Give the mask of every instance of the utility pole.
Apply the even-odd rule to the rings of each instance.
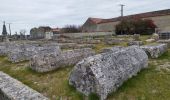
[[[11,37],[11,24],[13,23],[8,23],[9,25],[9,31]]]
[[[124,9],[123,9],[125,5],[121,4],[120,3],[121,11],[121,23],[123,20]],[[122,26],[121,29],[121,36],[123,34],[122,31]]]
[[[121,16],[123,20],[124,9],[124,6],[126,5],[120,4],[121,8]]]

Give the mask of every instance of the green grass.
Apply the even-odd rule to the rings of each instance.
[[[7,59],[6,57],[0,57],[0,70],[6,73],[20,81],[25,84],[41,93],[50,98],[53,100],[55,100],[58,98],[60,98],[72,100],[82,100],[83,96],[82,94],[78,93],[75,89],[71,88],[68,84],[68,80],[69,74],[73,66],[68,66],[64,68],[56,70],[56,71],[51,72],[43,74],[39,73],[37,73],[28,68],[29,64],[28,62],[24,62],[15,64],[10,63]]]

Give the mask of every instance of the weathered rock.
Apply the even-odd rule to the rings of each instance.
[[[6,54],[6,47],[4,46],[0,46],[0,56],[5,56]]]
[[[9,42],[2,42],[4,43],[0,43],[0,55],[6,56],[10,53],[16,51],[21,51],[24,47],[25,49],[25,45],[27,48],[28,45],[35,46],[39,46],[37,44],[33,44],[23,43]]]
[[[111,45],[115,44],[119,44],[125,41],[123,40],[125,39],[107,39],[106,41],[105,39],[105,44]]]
[[[61,52],[60,48],[58,47],[60,46],[56,46],[51,44],[42,46],[38,46],[37,48],[37,46],[33,46],[28,44],[24,44],[22,45],[21,45],[16,48],[13,49],[15,50],[11,50],[8,54],[8,57],[9,61],[13,62],[14,63],[22,61],[29,60],[35,55],[38,53],[42,54],[47,53],[53,52],[56,51]]]
[[[128,41],[128,46],[130,46],[135,45],[140,46],[144,44],[142,41],[130,41],[129,43]]]
[[[150,58],[158,58],[159,57],[168,50],[167,44],[155,44],[153,45],[149,45],[141,46],[142,49],[150,56],[152,57]]]
[[[140,34],[135,34],[134,33],[133,38],[135,41],[139,41],[140,39]]]
[[[62,48],[60,49],[76,49],[89,48],[94,48],[96,46],[93,44],[83,44],[69,43],[61,43],[58,45]]]
[[[159,35],[155,33],[154,33],[151,38],[155,40],[156,41],[160,40],[159,39]]]
[[[84,58],[89,56],[94,55],[95,52],[90,48],[85,48],[83,49],[78,49],[65,51],[61,53],[52,52],[48,54],[43,54],[45,55],[38,54],[33,57],[30,62],[31,64],[30,68],[38,72],[46,72],[54,70],[59,68],[69,66],[67,65],[72,65],[76,64],[76,63]]]
[[[149,39],[145,40],[146,42],[151,43],[157,41],[154,39]]]
[[[125,47],[118,46],[114,46],[116,47],[111,47],[102,49],[100,53],[105,53],[116,52],[121,50]]]
[[[80,92],[85,93],[83,94],[88,95],[91,93],[96,93],[100,98],[102,100],[106,99],[109,93],[110,93],[117,90],[117,88],[121,86],[123,83],[125,81],[138,73],[142,68],[146,68],[148,65],[148,57],[146,53],[143,50],[136,46],[131,46],[133,47],[128,47],[116,52],[112,52],[99,54],[94,56],[90,56],[90,57],[84,59],[78,63],[76,65],[73,69],[70,75],[69,80],[69,84],[74,86]]]
[[[45,97],[41,94],[25,85],[15,79],[12,78],[8,75],[2,72],[0,72],[0,100],[49,100],[49,99]]]
[[[163,44],[167,44],[168,48],[170,48],[170,39],[166,40],[160,40],[156,42]]]

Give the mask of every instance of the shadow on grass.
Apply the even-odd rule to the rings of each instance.
[[[168,52],[166,52],[163,54],[158,58],[156,59],[160,60],[164,60],[165,59],[170,60],[170,52],[166,51]]]
[[[69,81],[66,81],[66,85],[68,88],[70,93],[71,92],[75,93],[75,95],[77,95],[79,99],[80,100],[84,100],[85,96],[81,93],[77,91],[75,87],[71,85],[69,85]]]
[[[97,94],[93,93],[91,93],[88,98],[88,100],[100,100],[99,96]]]
[[[44,76],[49,74],[53,74],[59,71],[63,71],[68,69],[69,68],[70,69],[74,67],[74,65],[68,65],[70,66],[61,67],[55,70],[50,71],[46,72],[37,72],[34,70],[33,70],[29,67],[27,67],[26,71],[30,72],[32,74],[40,76]]]

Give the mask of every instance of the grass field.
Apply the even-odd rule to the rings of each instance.
[[[170,57],[170,49],[169,52],[167,52],[159,58],[157,59],[150,59],[149,62],[149,66],[148,68],[143,70],[136,76],[130,79],[123,84],[116,92],[109,95],[108,100],[170,100],[170,61],[169,63]],[[52,100],[58,100],[62,98],[64,100],[85,100],[83,99],[90,100],[96,100],[97,98],[93,95],[89,97],[85,97],[85,96],[78,92],[72,87],[68,85],[68,78],[70,73],[73,66],[68,66],[64,68],[56,70],[52,72],[40,74],[35,72],[28,68],[29,64],[29,62],[27,61],[13,64],[7,60],[7,57],[0,57],[0,71],[2,71],[6,73],[20,81],[39,92],[46,96]],[[104,47],[108,47],[109,46],[104,46],[103,44],[101,45],[96,46],[96,50],[100,49]]]

